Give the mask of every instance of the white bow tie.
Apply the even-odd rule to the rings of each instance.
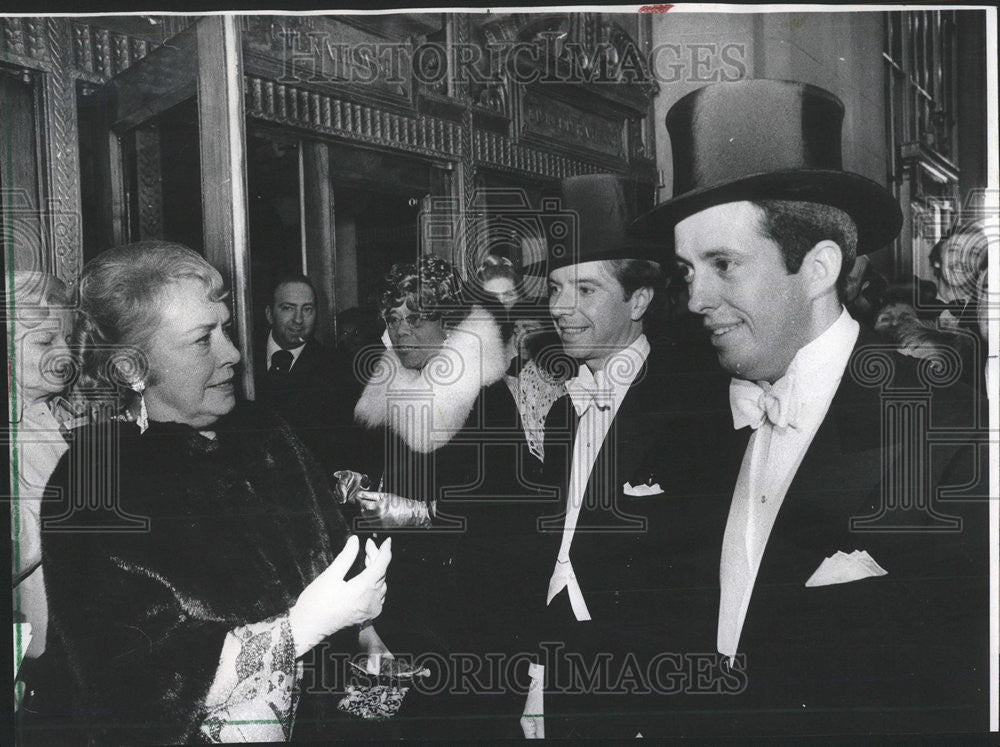
[[[596,376],[587,365],[582,365],[577,376],[566,383],[566,388],[578,417],[582,417],[591,405],[596,405],[602,411],[610,409],[613,393],[602,371],[598,371]]]
[[[736,378],[731,380],[729,392],[734,426],[737,430],[747,426],[757,430],[766,419],[778,428],[798,427],[801,420],[801,402],[796,390],[794,377],[790,372],[772,385],[766,383],[760,384]]]

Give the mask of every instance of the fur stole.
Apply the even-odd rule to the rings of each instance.
[[[430,453],[447,444],[463,427],[481,390],[501,379],[508,366],[508,357],[498,324],[493,315],[480,306],[474,306],[468,316],[449,333],[441,350],[429,359],[421,370],[404,368],[393,348],[387,349],[376,362],[372,375],[355,408],[355,421],[368,428],[388,427],[416,453]]]

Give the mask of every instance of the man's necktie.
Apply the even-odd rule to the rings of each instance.
[[[272,354],[271,359],[271,365],[270,372],[281,374],[289,373],[293,360],[292,352],[281,349]]]
[[[777,427],[784,428],[789,426],[796,427],[800,413],[799,401],[796,395],[793,374],[788,374],[773,385],[756,383],[736,378],[732,379],[729,390],[734,426],[737,430],[747,426],[757,430],[767,420]]]
[[[578,417],[582,417],[591,405],[596,405],[602,412],[611,408],[611,391],[601,370],[597,376],[584,364],[580,369],[578,376],[567,382],[565,386]]]

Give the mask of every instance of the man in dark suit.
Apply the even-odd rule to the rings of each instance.
[[[692,652],[718,651],[717,671],[737,672],[744,685],[729,695],[674,699],[656,729],[669,734],[750,735],[915,732],[983,730],[988,726],[987,483],[983,414],[976,394],[956,383],[960,370],[938,371],[893,353],[857,324],[842,306],[844,281],[857,254],[876,250],[896,237],[902,217],[894,197],[880,185],[842,169],[840,156],[841,103],[832,94],[812,86],[780,81],[751,80],[705,87],[681,99],[666,116],[675,160],[674,196],[639,220],[642,229],[674,237],[677,257],[687,272],[691,311],[702,315],[721,364],[733,376],[729,392],[738,447],[732,454],[715,453],[716,470],[730,476],[726,511],[706,504],[704,521],[717,523],[712,544],[719,583],[696,595],[701,616],[713,596],[717,612],[699,621],[686,610],[671,610],[671,644]]]
[[[544,652],[534,666],[521,725],[528,737],[633,737],[644,729],[642,711],[656,706],[646,674],[655,658],[665,652],[662,608],[690,577],[687,568],[672,563],[669,556],[686,548],[692,558],[704,550],[693,524],[701,520],[696,510],[709,486],[693,483],[695,456],[691,448],[715,416],[726,414],[724,388],[711,388],[713,377],[693,351],[669,340],[649,341],[643,327],[654,303],[663,300],[664,278],[659,263],[665,248],[628,236],[628,184],[611,175],[587,175],[562,181],[562,208],[577,216],[579,245],[562,253],[553,245],[547,265],[550,309],[565,351],[579,363],[577,374],[566,384],[568,396],[554,404],[546,422],[545,470],[549,483],[560,487],[558,503],[538,519],[537,574],[525,579],[526,616],[535,620],[535,635]],[[632,698],[636,678],[645,696]],[[714,404],[709,396],[715,390],[724,393]]]
[[[310,279],[300,274],[279,275],[274,285],[271,302],[264,311],[270,326],[267,337],[257,349],[255,381],[261,402],[273,408],[286,419],[296,434],[329,472],[350,466],[342,461],[340,444],[345,430],[350,424],[350,412],[353,402],[341,402],[340,387],[332,355],[314,336],[316,317],[316,295]]]

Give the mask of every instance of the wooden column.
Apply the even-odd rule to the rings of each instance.
[[[341,310],[358,306],[360,302],[359,275],[359,259],[357,249],[357,230],[355,217],[342,211],[341,215],[335,216],[335,241],[336,247],[335,284],[336,299],[339,305],[337,310]]]
[[[331,346],[335,344],[336,286],[336,245],[334,223],[334,197],[330,174],[330,160],[329,151],[325,143],[317,141],[302,141],[302,190],[305,249],[305,272],[312,281],[317,291],[317,324],[316,333],[320,340]]]
[[[205,257],[223,274],[231,290],[233,319],[238,344],[243,355],[242,383],[245,397],[254,399],[253,368],[253,346],[251,338],[252,313],[248,245],[245,119],[241,39],[235,15],[203,17],[197,24],[198,74],[197,80]]]

